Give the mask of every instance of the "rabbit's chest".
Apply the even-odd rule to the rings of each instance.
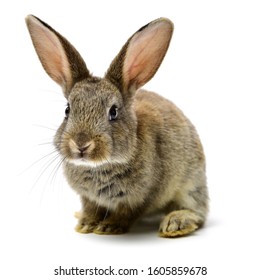
[[[113,172],[106,171],[102,172],[95,172],[88,170],[74,170],[74,172],[66,172],[68,181],[71,186],[75,191],[81,195],[86,197],[100,205],[111,208],[116,208],[119,202],[123,202],[127,200],[130,195],[129,191],[127,189],[125,179],[121,174],[121,178],[118,174],[113,174]]]

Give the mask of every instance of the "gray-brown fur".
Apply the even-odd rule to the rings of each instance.
[[[116,234],[126,232],[133,222],[144,215],[160,213],[166,214],[161,223],[159,232],[162,237],[171,237],[185,235],[194,231],[204,223],[208,209],[208,198],[206,182],[204,153],[197,133],[192,124],[174,104],[155,93],[138,89],[153,77],[161,63],[168,48],[173,29],[172,23],[164,18],[153,21],[137,31],[127,42],[111,64],[104,78],[91,77],[82,58],[72,45],[51,27],[32,16],[27,16],[27,23],[35,48],[49,76],[60,84],[70,107],[70,113],[64,120],[56,134],[54,144],[64,161],[64,173],[71,187],[81,196],[82,211],[76,215],[79,220],[76,230],[83,233]],[[53,46],[58,46],[53,55],[48,51]],[[111,119],[111,111],[114,105],[116,109],[113,113],[115,119]],[[44,42],[48,47],[44,47]]]

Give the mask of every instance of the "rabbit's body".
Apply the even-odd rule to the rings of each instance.
[[[117,207],[125,205],[132,209],[141,206],[145,214],[164,211],[171,206],[178,208],[178,200],[185,187],[192,199],[192,192],[202,185],[206,186],[204,172],[204,156],[195,129],[179,109],[171,102],[154,93],[141,90],[140,89],[136,95],[134,106],[137,118],[136,125],[137,144],[130,159],[125,161],[113,160],[101,164],[96,166],[85,164],[67,162],[65,165],[65,174],[71,186],[81,195],[87,197],[97,205],[108,208],[109,210],[116,211]],[[196,150],[196,158],[194,155],[194,147]],[[168,145],[173,149],[169,151]],[[198,181],[199,172],[201,175]]]
[[[167,214],[162,221],[160,227],[160,236],[170,237],[188,234],[203,224],[206,218],[208,201],[205,171],[205,159],[199,138],[193,125],[173,103],[158,95],[138,88],[147,82],[154,74],[159,66],[168,47],[172,26],[168,20],[162,19],[153,22],[142,28],[132,36],[112,63],[103,79],[94,77],[90,75],[77,51],[59,34],[50,27],[36,18],[30,16],[27,20],[28,25],[36,50],[43,65],[49,75],[62,86],[69,105],[66,111],[66,116],[55,137],[55,146],[63,158],[65,175],[70,185],[80,194],[82,202],[82,212],[78,214],[79,222],[76,230],[83,233],[93,232],[104,234],[122,233],[128,230],[131,224],[140,217],[147,214],[163,213]],[[47,46],[42,46],[38,38],[46,38],[46,32],[48,39]],[[49,49],[58,47],[57,55],[51,61],[54,52],[48,53]],[[141,51],[149,44],[148,51]],[[62,59],[58,64],[56,59]]]

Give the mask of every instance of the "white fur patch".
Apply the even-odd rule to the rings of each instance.
[[[114,164],[126,164],[127,162],[127,160],[126,159],[118,158],[113,158],[115,159],[111,159],[99,161],[90,161],[83,159],[79,159],[67,160],[71,163],[77,166],[83,166],[93,168],[95,168],[109,164],[109,165]]]

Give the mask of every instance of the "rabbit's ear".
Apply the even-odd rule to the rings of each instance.
[[[86,67],[85,63],[76,49],[62,36],[51,27],[39,19],[31,15],[26,17],[26,21],[30,35],[31,35],[32,41],[39,58],[45,70],[51,78],[61,86],[63,90],[65,97],[68,97],[70,91],[75,83],[89,76],[89,72]]]
[[[106,77],[124,92],[128,91],[131,89],[135,90],[139,88],[149,81],[153,77],[160,65],[167,51],[173,32],[173,23],[169,20],[165,18],[160,18],[148,24],[137,31],[127,42],[123,47],[118,55],[111,64],[106,76]]]

